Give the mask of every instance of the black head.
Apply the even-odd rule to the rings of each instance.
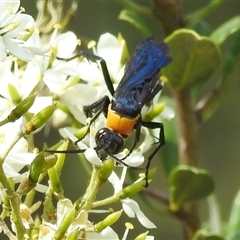
[[[113,155],[118,153],[123,149],[124,143],[123,137],[116,132],[108,128],[101,128],[96,134],[95,138],[96,144],[97,145],[96,150],[99,156],[99,158],[103,160],[106,159],[107,155]]]

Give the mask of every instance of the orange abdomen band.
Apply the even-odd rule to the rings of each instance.
[[[125,135],[129,135],[132,131],[136,123],[140,116],[138,116],[135,118],[134,119],[125,117],[120,115],[117,113],[111,110],[111,103],[109,106],[107,118],[106,123],[106,127],[111,129],[120,134]]]

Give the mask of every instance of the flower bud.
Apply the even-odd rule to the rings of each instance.
[[[39,177],[43,170],[44,166],[44,153],[42,152],[38,154],[32,162],[30,166],[29,176],[28,178],[34,182],[37,182]]]
[[[146,240],[146,239],[148,235],[149,231],[147,231],[137,236],[134,240]]]
[[[15,86],[9,83],[8,86],[9,96],[10,94],[11,99],[14,104],[19,104],[21,101],[21,96],[20,96],[18,91]]]
[[[32,119],[28,122],[26,124],[23,131],[25,132],[23,133],[27,135],[33,132],[37,129],[38,129],[44,125],[49,119],[52,115],[54,110],[54,105],[52,105],[45,108],[41,111],[32,117]]]
[[[40,152],[33,161],[30,166],[30,169],[28,178],[29,182],[30,180],[29,185],[32,181],[32,184],[38,182],[39,177],[41,173],[48,170],[48,169],[53,167],[57,161],[57,157],[54,155],[50,155],[46,157],[45,157],[43,152]]]
[[[120,197],[122,199],[126,199],[124,198],[130,197],[135,195],[139,192],[145,188],[146,184],[146,180],[144,178],[143,180],[134,182],[132,185],[130,185],[123,189],[122,190]],[[156,172],[156,169],[151,169],[148,173],[148,181],[150,181],[153,177]]]
[[[53,155],[57,156],[57,161],[55,167],[55,168],[58,173],[60,173],[64,164],[66,156],[66,154],[58,153],[59,154],[55,154]],[[55,150],[59,151],[66,151],[68,147],[69,141],[63,141],[61,145]]]
[[[155,117],[159,116],[164,109],[165,105],[164,103],[156,103],[158,104],[154,104],[154,105],[150,112],[146,114],[143,118],[144,121],[152,121]]]
[[[106,217],[103,221],[99,222],[96,225],[95,223],[95,228],[97,232],[100,232],[107,227],[113,225],[120,217],[123,211],[124,210],[120,210],[120,211],[115,212]]]
[[[33,104],[35,100],[36,96],[37,95],[32,95],[26,98],[18,104],[15,108],[15,109],[12,110],[8,117],[8,119],[10,122],[14,122],[15,121],[25,114]]]
[[[106,182],[108,178],[111,174],[113,170],[114,166],[114,160],[112,159],[108,159],[103,161],[103,164],[100,168],[96,179],[98,186],[100,186]]]
[[[51,181],[51,184],[54,191],[55,192],[59,194],[63,193],[62,185],[60,179],[59,180],[59,175],[55,167],[53,168],[51,168],[48,173],[50,181]]]
[[[58,157],[55,155],[47,155],[49,156],[45,156],[44,160],[44,164],[43,171],[47,171],[48,170],[54,166],[55,166],[56,162],[58,161]]]
[[[54,238],[55,240],[62,239],[67,231],[69,227],[74,219],[75,215],[75,209],[74,207],[68,211],[63,218],[62,222],[60,223],[59,227],[54,236]]]
[[[136,193],[137,193],[144,189],[145,187],[146,182],[145,180],[141,180],[143,181],[136,182],[131,185],[130,185],[123,189],[122,190],[120,197],[122,199],[136,195]]]
[[[78,238],[79,233],[79,229],[76,229],[70,233],[67,237],[66,240],[77,240]]]

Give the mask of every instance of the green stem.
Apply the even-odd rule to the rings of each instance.
[[[9,146],[6,147],[0,157],[0,164],[2,165],[4,161],[8,154],[14,146],[24,135],[21,131],[19,134],[18,132],[18,134],[9,145]]]
[[[118,202],[121,200],[121,196],[122,192],[120,191],[119,193],[115,194],[114,195],[103,200],[97,201],[92,203],[92,208],[95,208],[111,204]]]
[[[178,148],[179,162],[182,164],[196,167],[198,165],[197,160],[196,153],[197,139],[196,141],[197,135],[197,124],[195,115],[191,105],[191,98],[189,90],[182,90],[178,91],[173,92],[176,104],[176,112],[177,120],[178,127],[177,125],[178,133]]]
[[[182,14],[182,8],[181,1],[179,0],[155,0],[154,12],[158,19],[160,21],[165,33],[165,35],[168,35],[172,33],[176,29],[184,27],[184,20]]]
[[[1,121],[0,122],[0,127],[8,123],[9,123],[9,119],[7,118]]]
[[[12,211],[11,215],[12,221],[15,225],[18,239],[24,239],[25,228],[24,227],[21,219],[20,208],[20,199],[19,195],[15,192],[10,183],[3,169],[3,163],[7,156],[10,151],[19,140],[23,137],[23,133],[21,131],[13,140],[10,144],[10,145],[6,147],[0,157],[0,181],[7,194],[8,195]]]
[[[173,94],[175,98],[176,104],[176,114],[178,118],[178,135],[179,133],[178,150],[179,160],[180,164],[184,164],[192,166],[197,166],[196,149],[197,141],[196,137],[197,131],[197,124],[193,109],[191,105],[191,98],[189,90],[185,89],[180,91],[174,91]],[[155,6],[154,10],[158,18],[162,25],[166,36],[170,34],[175,30],[181,28],[185,26],[185,21],[183,17],[181,1],[179,0],[155,0]],[[182,219],[183,228],[186,234],[185,239],[192,239],[193,235],[198,229],[200,224],[199,221],[198,209],[195,203],[189,203],[184,205],[184,211],[186,214],[184,219]]]
[[[178,91],[174,91],[174,95],[176,103],[176,114],[178,121],[177,120],[178,127],[177,125],[178,133],[178,150],[179,160],[180,164],[182,164],[196,167],[198,165],[197,160],[197,153],[196,149],[197,145],[197,124],[195,115],[193,109],[191,105],[191,98],[189,90],[182,90]],[[193,202],[186,204],[183,207],[186,214],[186,218],[183,222],[184,228],[186,233],[187,239],[191,239],[197,230],[199,229],[200,223],[197,205]]]
[[[14,191],[6,176],[1,163],[0,168],[0,181],[3,186],[3,187],[5,190],[7,195],[8,195],[12,211],[11,216],[11,221],[15,224],[17,235],[17,239],[20,239],[18,240],[24,239],[25,228],[24,227],[21,219],[20,208],[20,198],[18,194]]]
[[[86,192],[82,198],[76,201],[75,206],[76,204],[76,209],[87,210],[91,209],[92,208],[92,204],[96,198],[96,195],[98,191],[100,186],[98,185],[96,181],[98,173],[100,169],[99,167],[93,165],[93,169],[91,177],[90,182],[86,191]]]

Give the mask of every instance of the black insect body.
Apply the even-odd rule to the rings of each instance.
[[[102,112],[104,112],[106,119],[106,126],[98,131],[95,136],[96,144],[95,149],[100,159],[104,160],[109,156],[122,163],[122,160],[117,159],[114,155],[122,151],[124,144],[124,140],[135,128],[135,138],[129,153],[133,151],[140,139],[141,125],[151,129],[159,128],[160,130],[158,139],[159,139],[158,145],[151,155],[149,156],[146,168],[146,187],[148,184],[148,171],[152,159],[157,152],[165,143],[163,123],[154,122],[146,122],[141,119],[141,111],[143,106],[150,102],[162,88],[162,86],[159,80],[160,74],[160,69],[166,66],[171,62],[171,58],[167,56],[168,50],[168,46],[164,43],[158,43],[153,40],[153,38],[148,38],[138,45],[134,53],[126,65],[124,75],[116,90],[114,91],[105,61],[101,58],[97,56],[92,56],[95,60],[99,60],[102,68],[107,87],[112,95],[112,100],[110,101],[109,97],[105,96],[99,100],[88,106],[85,106],[84,109],[86,116],[91,118],[87,133],[89,132],[91,124],[95,121]]]
[[[80,55],[92,60],[100,61],[105,81],[109,91],[112,96],[111,102],[108,96],[105,96],[92,104],[84,107],[84,110],[86,117],[91,119],[86,132],[84,136],[75,142],[76,143],[82,140],[90,131],[90,127],[102,112],[106,117],[106,122],[105,127],[98,130],[95,136],[96,145],[95,149],[99,158],[103,160],[109,157],[114,159],[121,164],[126,165],[123,161],[135,148],[140,139],[141,127],[143,126],[151,129],[155,129],[159,128],[158,146],[154,150],[148,158],[145,175],[146,177],[146,188],[148,185],[148,172],[151,161],[157,152],[165,143],[164,131],[163,124],[158,122],[146,122],[141,119],[141,111],[144,105],[148,104],[162,88],[162,84],[159,80],[161,67],[162,68],[166,66],[172,61],[171,57],[167,56],[168,50],[168,46],[164,43],[158,43],[153,40],[153,38],[148,38],[138,45],[135,51],[127,63],[125,67],[124,75],[115,91],[107,68],[105,60],[98,56],[88,53],[82,52]],[[135,138],[128,155],[123,159],[119,159],[114,155],[122,151],[124,144],[124,140],[135,128]],[[70,152],[84,152],[86,149],[77,149]],[[63,151],[47,151],[50,152],[65,152]]]

